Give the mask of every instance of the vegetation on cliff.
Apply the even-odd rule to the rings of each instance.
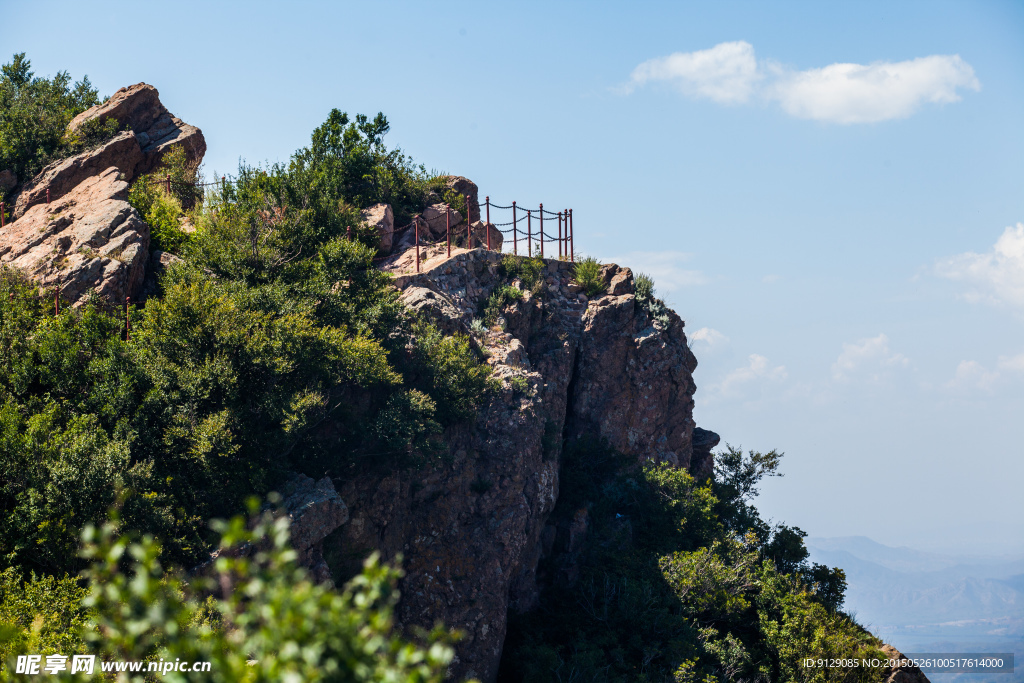
[[[563,464],[560,497],[553,517],[563,534],[576,534],[576,540],[565,539],[538,571],[547,584],[538,609],[510,620],[499,680],[536,682],[578,680],[612,682],[640,681],[825,680],[880,680],[880,670],[801,670],[802,658],[881,657],[881,643],[839,610],[846,581],[841,571],[807,563],[800,529],[765,523],[751,503],[759,479],[776,474],[781,455],[728,449],[717,457],[715,479],[701,484],[682,470],[663,465],[639,465],[594,442],[580,442],[567,453]]]

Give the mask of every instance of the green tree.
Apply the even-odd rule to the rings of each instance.
[[[31,63],[23,52],[14,55],[11,62],[3,65],[0,80],[0,170],[8,169],[15,173],[20,182],[27,182],[51,161],[74,152],[93,142],[110,136],[116,129],[107,124],[94,125],[76,135],[68,135],[66,127],[76,115],[99,102],[98,94],[87,77],[73,83],[67,71],[58,72],[53,78],[36,77],[31,69]]]
[[[136,537],[118,533],[116,522],[84,529],[82,555],[90,562],[83,574],[90,587],[87,592],[68,579],[19,580],[11,570],[0,574],[0,652],[6,665],[0,672],[0,680],[9,680],[17,654],[94,653],[100,661],[170,662],[210,662],[202,680],[230,682],[292,681],[429,683],[441,681],[454,654],[450,644],[456,636],[439,626],[408,639],[394,633],[393,609],[399,597],[396,585],[402,571],[381,564],[375,555],[367,560],[362,571],[340,591],[314,582],[295,563],[295,554],[288,546],[288,517],[256,512],[258,503],[252,500],[249,520],[241,516],[213,524],[220,537],[218,557],[203,575],[186,580],[180,572],[166,570],[161,563],[160,544],[150,536]],[[118,680],[137,682],[158,680],[179,681],[196,680],[193,672],[168,671],[160,677],[144,672],[136,674],[122,673]]]

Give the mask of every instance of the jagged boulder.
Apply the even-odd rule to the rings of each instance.
[[[704,481],[714,475],[714,461],[712,451],[720,442],[720,436],[716,433],[696,426],[693,431],[691,442],[692,446],[692,453],[690,465],[690,470],[694,477],[700,481]]]
[[[394,231],[394,217],[391,205],[380,203],[361,211],[363,222],[376,228],[380,239],[380,251],[385,254],[390,253],[393,245]]]
[[[481,247],[488,248],[488,232],[490,240],[489,248],[493,250],[500,251],[503,243],[503,234],[492,224],[486,224],[480,221],[476,221],[471,224],[471,248]]]
[[[120,90],[105,103],[95,106],[76,116],[69,125],[69,131],[74,132],[87,121],[115,119],[124,130],[99,147],[50,164],[21,190],[15,203],[14,216],[21,217],[31,206],[46,202],[48,190],[50,202],[57,200],[87,178],[102,172],[111,166],[116,167],[128,182],[136,176],[148,172],[157,166],[165,153],[175,146],[183,146],[188,158],[195,162],[201,161],[207,147],[201,130],[176,118],[160,103],[158,92],[152,85],[142,83]]]
[[[111,167],[101,173],[88,177],[56,201],[32,206],[23,215],[0,232],[0,263],[20,269],[44,288],[58,288],[63,299],[74,304],[83,304],[85,294],[92,290],[111,303],[122,304],[127,296],[135,296],[144,278],[150,240],[149,227],[127,201],[128,183],[121,179],[117,168]]]
[[[117,120],[121,127],[127,128],[134,132],[144,156],[143,163],[134,169],[134,173],[146,173],[157,165],[164,154],[173,146],[183,146],[190,160],[199,161],[204,156],[206,149],[205,139],[200,129],[184,122],[171,114],[160,101],[158,89],[143,82],[119,90],[104,103],[93,107],[81,113],[72,120],[68,128],[73,132],[90,120],[104,121],[111,118]]]
[[[480,206],[478,199],[478,189],[477,185],[467,178],[460,176],[447,176],[446,181],[446,185],[460,195],[468,198],[467,207],[467,218],[469,223],[474,223],[481,220]]]
[[[97,148],[63,160],[50,164],[25,187],[18,196],[14,212],[15,217],[20,217],[32,206],[45,203],[49,192],[51,202],[62,197],[88,178],[95,176],[112,167],[117,168],[122,174],[124,180],[129,181],[133,179],[136,168],[143,159],[143,154],[135,135],[130,131],[123,131],[107,142]]]
[[[467,323],[466,314],[454,305],[450,299],[446,296],[426,287],[413,286],[404,290],[401,296],[402,300],[409,309],[432,322],[447,335],[462,331],[461,323]]]
[[[427,207],[420,215],[429,230],[430,236],[419,235],[421,242],[426,238],[430,240],[445,239],[449,225],[453,229],[462,222],[463,218],[462,214],[445,203],[437,203]]]
[[[292,546],[298,554],[298,562],[309,569],[315,579],[322,582],[331,580],[331,573],[323,557],[323,542],[326,537],[348,521],[350,512],[328,476],[316,481],[305,475],[299,474],[284,486],[284,509],[290,520],[290,538]]]

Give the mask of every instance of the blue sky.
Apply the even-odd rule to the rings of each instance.
[[[1024,552],[1024,41],[1024,4],[1017,2],[615,3],[188,3],[23,3],[5,8],[4,53],[27,51],[38,74],[88,74],[104,95],[141,80],[157,86],[167,107],[207,135],[207,171],[230,174],[241,157],[251,162],[285,160],[335,106],[350,113],[386,113],[393,127],[388,139],[431,168],[467,175],[497,201],[573,208],[578,250],[653,274],[659,292],[683,315],[698,358],[697,423],[746,448],[783,450],[786,476],[764,485],[760,506],[767,516],[800,526],[815,536],[865,535],[887,544],[963,553]]]

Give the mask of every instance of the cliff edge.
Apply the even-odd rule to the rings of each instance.
[[[493,682],[497,674],[509,610],[522,611],[535,606],[539,592],[536,574],[538,563],[551,549],[555,531],[547,520],[559,496],[559,460],[566,445],[586,434],[600,437],[625,455],[689,467],[693,458],[693,377],[696,360],[687,345],[683,321],[673,313],[656,320],[636,299],[631,270],[614,266],[605,267],[605,291],[588,299],[572,281],[573,265],[563,261],[533,259],[542,269],[532,275],[510,272],[508,256],[482,249],[459,250],[450,259],[438,248],[428,251],[420,273],[408,272],[409,260],[396,255],[381,267],[392,271],[406,305],[432,320],[447,333],[468,334],[487,357],[502,388],[479,412],[473,424],[453,428],[445,435],[449,450],[445,464],[416,472],[358,473],[338,487],[351,512],[349,521],[325,541],[324,553],[340,581],[374,548],[389,560],[401,554],[405,571],[398,617],[404,625],[431,626],[437,620],[464,632],[451,673],[456,681],[470,676]],[[479,323],[482,307],[499,288],[512,288],[496,322],[489,330]]]

